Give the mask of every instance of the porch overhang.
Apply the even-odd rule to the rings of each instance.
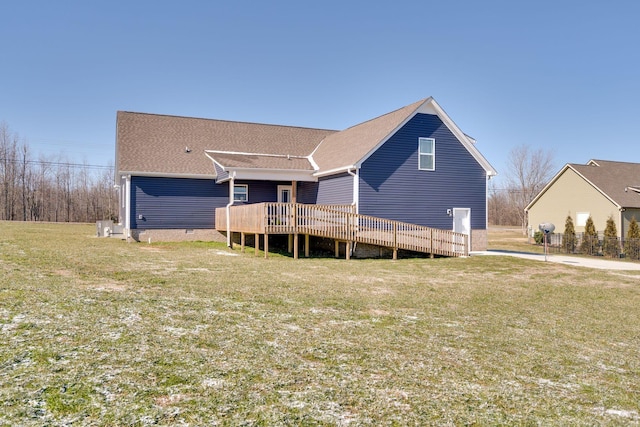
[[[236,180],[249,180],[272,181],[295,181],[316,182],[317,178],[313,176],[313,171],[280,170],[274,169],[236,168],[222,167],[224,171],[229,173],[229,177],[220,180],[217,182],[220,183],[225,182],[231,179],[230,177],[234,176]]]
[[[309,157],[277,154],[247,153],[212,151],[205,151],[205,155],[213,161],[214,167],[227,174],[216,182],[222,183],[229,180],[231,176],[241,180],[284,181],[301,181],[314,182],[318,179],[313,175],[316,170]]]

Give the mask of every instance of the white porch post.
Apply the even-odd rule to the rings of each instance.
[[[125,178],[125,218],[124,225],[127,241],[130,237],[131,219],[131,175],[126,175]]]
[[[229,181],[229,202],[226,206],[226,224],[227,242],[227,246],[230,247],[232,246],[231,239],[231,235],[230,212],[230,208],[234,202],[234,193],[235,171]]]
[[[346,171],[350,174],[349,175],[353,176],[353,198],[352,205],[355,206],[355,213],[359,213],[359,168],[355,168],[355,173],[350,170]]]

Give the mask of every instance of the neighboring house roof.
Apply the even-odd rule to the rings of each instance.
[[[181,176],[216,176],[210,160],[227,173],[244,171],[246,176],[256,177],[256,171],[296,171],[295,179],[312,180],[316,177],[357,168],[399,129],[418,113],[436,114],[486,171],[489,176],[496,175],[496,171],[475,147],[475,141],[462,132],[436,102],[433,98],[428,98],[341,131],[271,125],[126,112],[117,112],[117,140],[116,167],[119,173],[159,174]]]
[[[571,169],[583,179],[620,208],[640,208],[640,195],[636,189],[640,188],[640,164],[624,162],[601,160],[591,160],[585,164],[566,164],[529,204],[525,210],[529,210],[537,201],[562,175],[566,170]]]

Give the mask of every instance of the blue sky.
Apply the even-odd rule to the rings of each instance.
[[[528,2],[500,1],[322,1],[108,1],[23,1],[0,4],[0,48],[0,119],[29,143],[32,153],[61,153],[71,161],[102,165],[113,162],[116,110],[122,110],[334,129],[342,129],[432,95],[462,130],[476,138],[479,149],[499,172],[504,171],[508,151],[521,144],[553,151],[557,170],[565,163],[583,163],[592,158],[639,162],[640,108],[640,1],[589,2],[568,0]]]

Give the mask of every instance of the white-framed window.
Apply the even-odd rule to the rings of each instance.
[[[576,226],[585,226],[590,214],[589,212],[577,212],[576,215]]]
[[[282,185],[278,185],[277,189],[278,189],[277,201],[280,203],[291,203],[292,201],[292,186]]]
[[[418,155],[419,153],[419,170],[426,170],[431,171],[435,170],[435,138],[426,138],[420,137],[419,140]]]
[[[248,200],[248,185],[244,184],[234,184],[234,189],[233,200],[236,202],[247,202]]]

